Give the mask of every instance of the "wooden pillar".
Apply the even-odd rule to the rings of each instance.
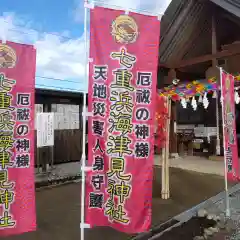
[[[217,38],[216,21],[216,17],[215,13],[213,13],[212,20],[212,41],[211,39],[212,45],[212,55],[214,55],[216,54],[218,49],[217,48]],[[211,67],[207,70],[205,76],[206,74],[206,79],[212,78],[213,77],[217,77],[218,82],[219,81],[220,73],[219,69],[217,68],[218,64],[218,62],[216,58],[213,58],[212,61],[212,67]]]
[[[177,140],[177,133],[176,129],[177,125],[177,118],[176,103],[172,101],[171,108],[171,113],[170,130],[170,156],[178,157]]]
[[[173,102],[172,101],[171,107],[171,111],[170,128],[170,135],[169,150],[170,156],[176,156],[178,155],[177,148],[177,140],[176,125],[177,119],[176,104]],[[177,77],[175,69],[170,69],[168,75],[168,79],[167,83],[170,84],[172,84],[173,79],[176,79]]]
[[[211,40],[212,50],[212,55],[216,55],[218,49],[217,48],[217,37],[216,20],[216,15],[213,11],[212,19],[211,24],[212,22],[212,32],[211,30],[212,36]],[[217,80],[219,80],[219,69],[217,68],[218,64],[218,62],[216,58],[212,58],[212,67],[208,68],[205,75],[207,80],[208,79],[213,77],[217,77]]]
[[[84,96],[82,93],[81,97],[81,101],[79,103],[79,125],[80,137],[79,141],[80,145],[80,154],[79,158],[82,159],[82,145],[85,144],[86,146],[86,143],[83,143],[83,116],[82,118],[83,108]],[[88,149],[84,149],[86,150],[86,160],[88,160]],[[86,135],[87,133],[88,127],[86,124]],[[88,124],[88,121],[87,122]]]
[[[49,164],[51,168],[51,170],[53,169],[54,161],[54,157],[55,143],[55,139],[53,141],[53,146],[50,146],[49,149],[49,155],[50,161],[49,159]],[[52,104],[50,103],[48,107],[49,112],[52,112]],[[54,132],[55,130],[55,126],[53,130]],[[52,135],[54,135],[54,139],[55,138],[55,134]]]
[[[47,172],[48,154],[49,155],[47,150],[46,147],[41,147],[43,148],[39,149],[41,153],[41,158],[42,172],[45,173]],[[44,103],[46,104],[43,104],[43,112],[48,112],[48,104]]]
[[[205,75],[207,80],[211,78],[215,77],[219,84],[220,82],[220,71],[218,67],[218,62],[216,58],[213,58],[212,61],[212,67],[211,67],[207,70]],[[216,19],[216,15],[213,11],[212,20],[212,55],[215,55],[217,52],[218,51],[217,46],[217,36]],[[216,127],[217,127],[221,124],[217,123],[218,119],[217,115],[221,114],[221,110],[220,108],[221,106],[217,103],[218,99],[217,97],[215,106],[216,108]],[[218,149],[220,145],[219,133],[218,135],[217,133],[217,138],[214,145],[215,149],[214,153],[217,155],[218,153]],[[217,129],[218,133],[220,129]]]
[[[212,18],[212,53],[214,56],[217,52],[217,39],[216,24],[216,17],[215,13],[213,13]],[[217,65],[217,59],[215,58],[213,59],[212,60],[212,67],[216,67]]]
[[[173,79],[176,79],[177,78],[175,69],[170,69],[168,73],[167,82],[168,85],[172,84]]]

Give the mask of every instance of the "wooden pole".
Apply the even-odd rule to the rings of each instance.
[[[47,173],[47,165],[49,162],[49,149],[47,147],[43,147],[42,149],[41,147],[41,150],[39,148],[39,152],[40,151],[44,151],[44,155],[42,154],[41,153],[42,167],[42,171],[43,173]],[[44,104],[43,108],[43,112],[48,112],[48,104]],[[47,152],[46,150],[47,148]]]
[[[54,166],[53,168],[54,162],[54,143],[53,146],[50,146],[50,156],[51,160],[50,165],[51,170],[53,170]],[[50,107],[50,112],[53,112],[52,105],[51,103],[49,107]],[[53,134],[55,139],[55,133],[54,135],[55,131],[55,127],[53,127]],[[55,124],[54,121],[53,124]],[[55,120],[54,118],[53,121]]]
[[[165,184],[166,186],[165,179],[165,158],[166,154],[165,153],[166,148],[165,145],[162,149],[162,192],[161,190],[162,199],[165,199]]]
[[[169,156],[170,130],[170,125],[171,119],[170,121],[171,115],[171,99],[167,98],[166,97],[165,104],[165,105],[168,111],[168,117],[166,120],[165,127],[166,139],[164,144],[164,148],[162,150],[162,199],[169,199],[170,195],[169,182]]]
[[[217,39],[216,24],[216,16],[214,12],[213,11],[212,20],[212,53],[214,56],[217,52]],[[219,64],[217,64],[217,59],[215,58],[213,58],[212,61],[212,66],[215,67]]]
[[[37,173],[38,173],[42,172],[40,170],[40,155],[41,157],[40,152],[40,148],[37,147]],[[37,134],[37,131],[36,132]]]

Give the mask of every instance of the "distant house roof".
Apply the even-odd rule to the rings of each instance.
[[[35,88],[35,92],[36,100],[37,103],[41,104],[44,102],[55,102],[53,103],[59,102],[63,103],[72,102],[79,104],[83,104],[83,94],[82,92],[72,91],[63,90],[49,89]],[[86,103],[88,106],[88,93],[86,99]]]
[[[81,103],[83,100],[83,94],[82,92],[72,91],[59,90],[51,89],[36,88],[35,91],[36,94],[40,96],[57,97],[64,98],[75,99],[77,100],[78,98]]]
[[[35,90],[36,94],[52,96],[63,97],[77,98],[81,98],[83,94],[83,93],[75,91],[60,90],[54,89],[50,89],[36,88]]]

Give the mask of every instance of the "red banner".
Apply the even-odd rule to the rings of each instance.
[[[157,95],[156,117],[156,123],[157,127],[155,143],[156,146],[159,150],[164,148],[166,147],[167,133],[167,123],[169,116],[168,101],[168,97]]]
[[[143,232],[149,230],[151,223],[152,184],[154,149],[154,131],[156,88],[160,26],[160,21],[155,17],[132,13],[126,14],[122,11],[96,7],[91,10],[90,31],[90,63],[89,86],[89,111],[94,114],[89,120],[89,130],[88,134],[89,144],[89,163],[94,169],[87,174],[86,207],[87,222],[92,226],[110,226],[120,231],[131,233]]]
[[[235,180],[240,177],[239,172],[238,148],[237,142],[236,131],[235,105],[234,90],[234,76],[231,75],[224,72],[222,72],[221,80],[222,92],[222,96],[223,100],[222,103],[223,113],[224,145],[224,153],[225,163],[227,166],[227,175],[229,180]]]
[[[34,105],[35,83],[36,52],[33,46],[17,44],[8,41],[7,44],[0,44],[0,136],[0,237],[15,234],[20,234],[24,232],[32,231],[36,229],[35,198],[34,167]]]

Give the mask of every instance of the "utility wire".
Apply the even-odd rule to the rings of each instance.
[[[53,80],[57,81],[61,81],[73,83],[79,83],[79,82],[71,80],[65,79],[56,78],[43,76],[35,76],[38,78]],[[11,28],[7,30],[13,31],[24,34],[35,34],[34,32],[30,33],[32,32],[26,32],[18,30],[16,30],[12,28]],[[54,35],[59,36],[63,38],[65,38],[70,40],[72,39],[61,35],[50,33],[50,35]],[[4,20],[4,22],[8,22],[6,21]],[[36,30],[31,30],[34,31]]]
[[[73,83],[77,84],[81,83],[76,81],[65,79],[55,78],[53,77],[49,77],[37,75],[36,78],[47,79],[57,81],[58,81]],[[40,32],[34,29],[30,30],[29,32],[20,30],[14,28],[10,28],[6,30],[8,30],[16,32],[23,34],[34,35],[37,33],[44,34],[43,32]],[[78,90],[71,88],[63,87],[58,87],[42,84],[35,84],[39,86],[50,87],[61,89],[65,89],[73,91],[78,91]],[[73,40],[73,38],[67,37],[60,34],[52,33],[47,33],[47,34],[60,37],[64,39]],[[18,27],[23,28],[23,26],[14,24],[14,25]],[[7,23],[11,23],[10,22],[4,19],[3,21]]]
[[[36,84],[36,86],[44,87],[43,89],[51,88],[51,90],[56,90],[58,89],[63,90],[67,90],[75,92],[86,92],[86,90],[78,89],[71,88],[65,87],[58,87],[49,85],[41,84]]]
[[[66,79],[54,78],[53,77],[39,76],[37,74],[36,78],[46,79],[51,80],[60,81],[72,83],[77,83],[75,84],[79,83],[77,84],[81,83],[76,81]]]

